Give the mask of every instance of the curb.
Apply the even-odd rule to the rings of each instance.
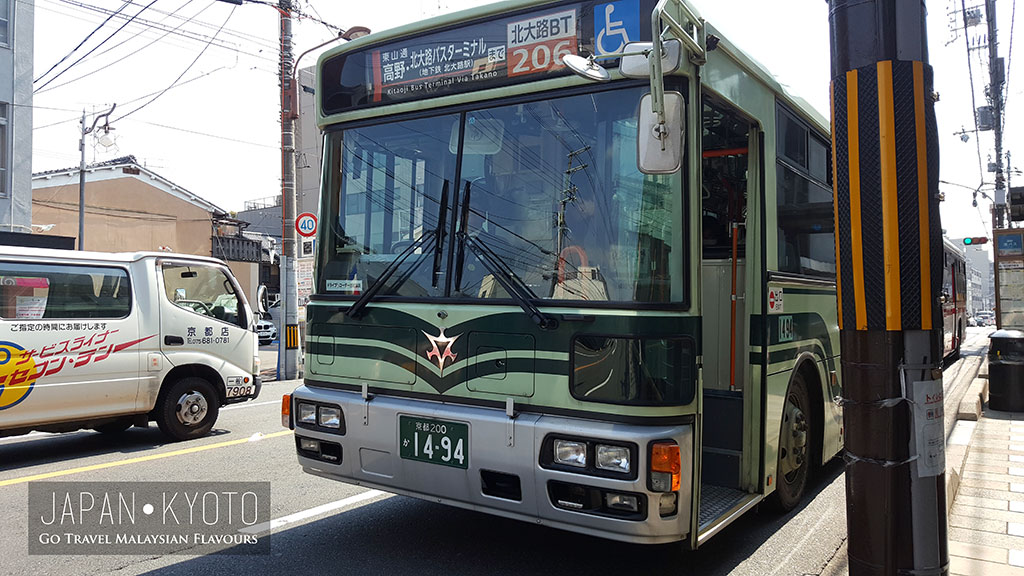
[[[975,377],[972,382],[958,408],[957,419],[959,421],[966,420],[971,421],[975,421],[979,420],[984,403],[987,402],[988,394],[988,379],[984,377]]]
[[[988,361],[986,355],[980,366],[977,374],[964,396],[958,408],[956,423],[946,442],[946,512],[948,517],[957,494],[963,472],[970,449],[971,440],[984,406],[988,399]]]

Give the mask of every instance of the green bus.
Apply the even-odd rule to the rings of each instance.
[[[831,162],[827,121],[679,0],[560,1],[510,0],[424,21],[358,39],[323,54],[317,65],[317,112],[324,150],[314,295],[307,306],[305,381],[282,404],[283,423],[294,429],[298,462],[309,474],[562,529],[628,542],[700,544],[765,499],[784,511],[800,503],[812,468],[832,459],[843,447]]]

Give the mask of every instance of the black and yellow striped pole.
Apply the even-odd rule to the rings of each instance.
[[[948,572],[941,367],[941,229],[938,207],[938,149],[931,70],[927,63],[924,2],[920,0],[830,0],[832,63],[832,121],[837,287],[842,350],[849,570],[851,575],[944,574]]]

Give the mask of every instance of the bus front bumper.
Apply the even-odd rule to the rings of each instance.
[[[342,423],[338,429],[298,423],[294,426],[298,460],[306,473],[445,504],[620,541],[655,544],[681,540],[690,533],[693,453],[692,424],[648,426],[616,423],[523,412],[510,419],[504,410],[382,396],[365,401],[359,393],[302,386],[292,394],[292,414],[297,422],[299,404],[342,409]],[[462,468],[449,458],[447,463],[411,459],[408,444],[404,453],[399,444],[411,437],[410,418],[467,425]],[[554,438],[585,442],[590,446],[588,459],[593,459],[593,447],[604,441],[633,447],[629,474],[594,470],[593,464],[585,471],[551,464],[550,452]],[[649,459],[651,442],[673,440],[680,446],[681,482],[679,490],[667,496],[649,489]],[[399,416],[406,417],[404,434]]]

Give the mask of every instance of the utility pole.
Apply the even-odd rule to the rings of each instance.
[[[83,109],[81,120],[81,136],[79,144],[80,152],[79,197],[78,250],[84,250],[85,226],[85,173],[86,169],[85,148],[85,140],[86,136],[94,131],[98,122],[101,118],[105,119],[104,130],[109,131],[108,119],[116,107],[116,102],[109,111],[95,117],[92,126],[86,129],[86,113]]]
[[[298,326],[298,310],[295,229],[296,205],[296,169],[294,121],[299,118],[297,90],[297,72],[292,52],[292,14],[294,10],[292,0],[279,0],[276,7],[279,13],[280,41],[279,76],[280,80],[281,166],[282,250],[280,266],[281,297],[283,310],[278,352],[278,379],[295,379],[300,377],[299,358],[301,344]],[[340,39],[350,40],[370,33],[369,29],[356,25],[337,38],[333,38],[301,54],[299,58],[318,48]],[[264,4],[268,3],[255,0],[219,0],[227,3],[239,5],[250,2]]]
[[[888,0],[830,0],[832,122],[837,290],[842,357],[849,575],[944,575],[948,573],[941,354],[941,272],[942,246],[938,199],[939,154],[931,68],[928,64],[924,1]]]
[[[282,282],[283,328],[279,346],[283,345],[283,352],[279,349],[280,365],[278,379],[299,379],[299,346],[297,280],[295,264],[296,252],[295,237],[296,195],[295,176],[296,168],[294,134],[295,102],[293,86],[292,23],[292,0],[279,0],[280,28],[281,137],[282,181]]]
[[[997,30],[995,0],[985,0],[988,31],[989,67],[990,79],[987,94],[993,113],[993,122],[995,145],[995,177],[996,181],[995,198],[995,205],[993,209],[993,229],[1003,228],[1006,205],[1006,188],[1003,171],[1002,134],[1002,108],[1004,75],[1003,60],[998,55]]]

